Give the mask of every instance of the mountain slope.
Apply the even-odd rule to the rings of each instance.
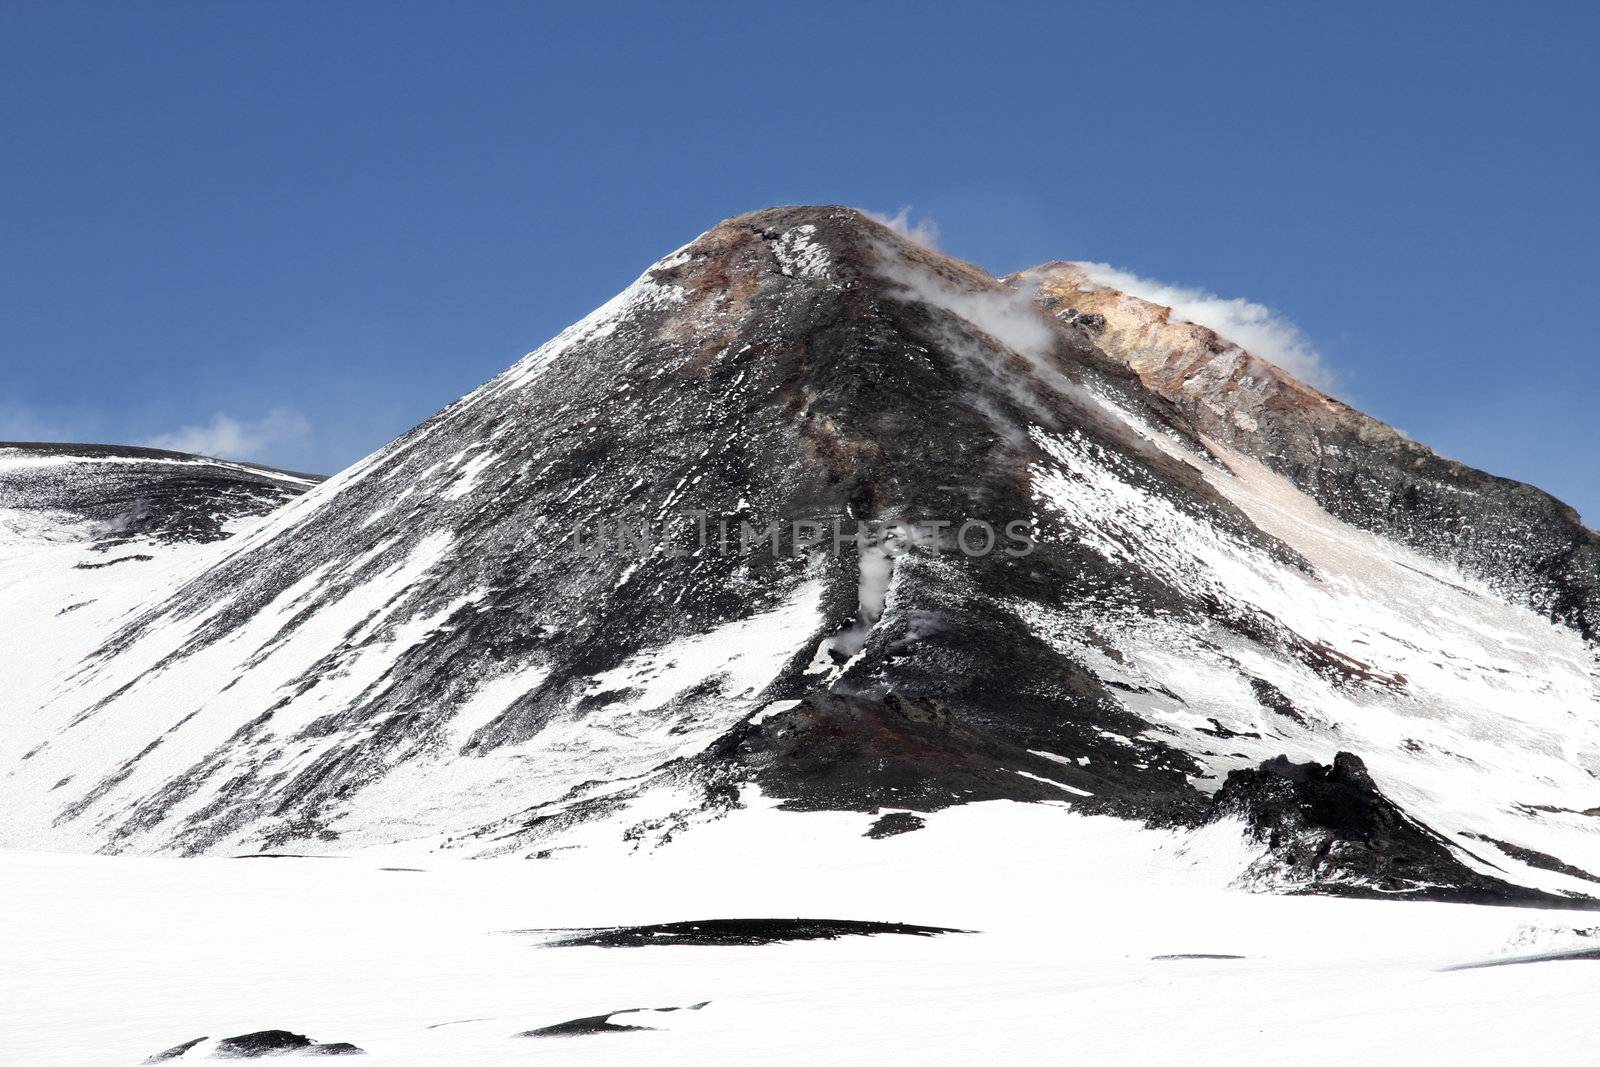
[[[1184,825],[1221,818],[1261,837],[1260,884],[1373,892],[1587,895],[1600,871],[1600,757],[1583,532],[1567,512],[1524,519],[1571,567],[1463,537],[1443,547],[1389,518],[1393,486],[1332,432],[1383,436],[1352,414],[1274,415],[1304,388],[1221,344],[1165,378],[1126,336],[1063,311],[1050,280],[1009,284],[909,243],[847,208],[792,208],[731,219],[656,264],[618,297],[471,395],[223,545],[209,565],[114,633],[34,714],[49,738],[7,771],[6,839],[123,850],[274,848],[306,838],[352,846],[418,838],[485,851],[539,852],[598,833],[658,842],[764,794],[791,807],[924,812],[975,799],[1046,801]],[[1279,756],[1331,764],[1344,751],[1366,762],[1341,788],[1372,818],[1326,819],[1309,771],[1214,791]],[[1453,489],[1513,509],[1515,492],[1484,489],[1464,467],[1395,462],[1432,479],[1430,501]],[[651,524],[651,543],[584,553],[573,535],[620,518]],[[1215,376],[1220,355],[1247,369],[1192,397],[1185,383]],[[970,551],[971,520],[1003,531],[989,552]],[[1315,478],[1286,443],[1320,446]],[[778,550],[740,537],[779,522]]]

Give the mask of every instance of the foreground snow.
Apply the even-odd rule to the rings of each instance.
[[[1592,1005],[1600,962],[1557,962],[1456,971],[1447,966],[1584,944],[1594,913],[1250,895],[1228,887],[1251,853],[1228,825],[1209,828],[1203,841],[1050,806],[1001,803],[956,808],[931,817],[925,829],[880,841],[861,838],[871,816],[743,811],[650,852],[474,862],[396,849],[319,858],[183,859],[0,853],[0,1062],[22,1064],[128,1064],[192,1039],[279,1028],[361,1046],[377,1064],[817,1062],[942,1063],[1592,1062]],[[528,928],[616,925],[730,917],[812,917],[902,921],[978,931],[932,938],[883,936],[750,947],[540,948]],[[512,1037],[526,1030],[626,1009],[692,1006],[703,1009],[620,1016],[614,1022],[656,1029],[560,1038]],[[1199,954],[1245,958],[1156,959]]]

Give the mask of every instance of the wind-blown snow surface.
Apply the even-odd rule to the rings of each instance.
[[[280,1028],[365,1049],[373,1065],[654,1063],[1113,1064],[1592,1063],[1595,962],[1554,962],[1453,971],[1443,968],[1600,944],[1582,912],[1247,895],[1226,886],[1243,853],[1233,828],[1213,827],[1206,841],[1050,806],[994,802],[941,811],[924,830],[877,842],[861,837],[870,815],[757,811],[712,825],[666,849],[623,857],[604,847],[568,859],[468,861],[394,852],[319,859],[177,859],[0,853],[0,998],[6,1005],[0,1060],[34,1067],[124,1065],[191,1040]],[[541,938],[509,931],[739,917],[797,917],[899,921],[974,931],[929,938],[886,935],[748,947],[541,948]],[[577,1018],[705,1003],[700,1010],[617,1016],[646,1030],[554,1038],[512,1036]]]

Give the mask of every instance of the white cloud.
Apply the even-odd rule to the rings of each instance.
[[[1224,298],[1206,291],[1148,279],[1103,263],[1078,263],[1092,281],[1172,309],[1174,319],[1208,327],[1227,340],[1275,364],[1306,383],[1325,389],[1331,385],[1332,377],[1312,343],[1294,323],[1268,307],[1244,298]]]
[[[862,213],[884,225],[906,239],[930,249],[937,249],[940,232],[937,222],[931,218],[925,217],[912,222],[911,215],[912,208],[908,205],[901,207],[899,211],[892,215],[887,215],[867,210]]]
[[[312,426],[304,416],[284,408],[276,408],[260,419],[241,420],[219,412],[206,424],[185,426],[175,431],[156,435],[139,443],[145,446],[202,455],[215,458],[271,463],[288,461],[284,457],[304,454],[304,446],[313,433]]]

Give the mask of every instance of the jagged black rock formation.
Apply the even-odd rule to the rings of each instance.
[[[1267,846],[1274,861],[1273,874],[1321,892],[1354,895],[1401,895],[1431,900],[1479,903],[1529,903],[1600,907],[1600,902],[1526,889],[1469,868],[1448,841],[1401,810],[1378,789],[1359,756],[1340,751],[1329,766],[1314,762],[1296,763],[1282,756],[1263,762],[1258,768],[1231,772],[1214,801],[1214,817],[1242,817],[1253,836]]]

